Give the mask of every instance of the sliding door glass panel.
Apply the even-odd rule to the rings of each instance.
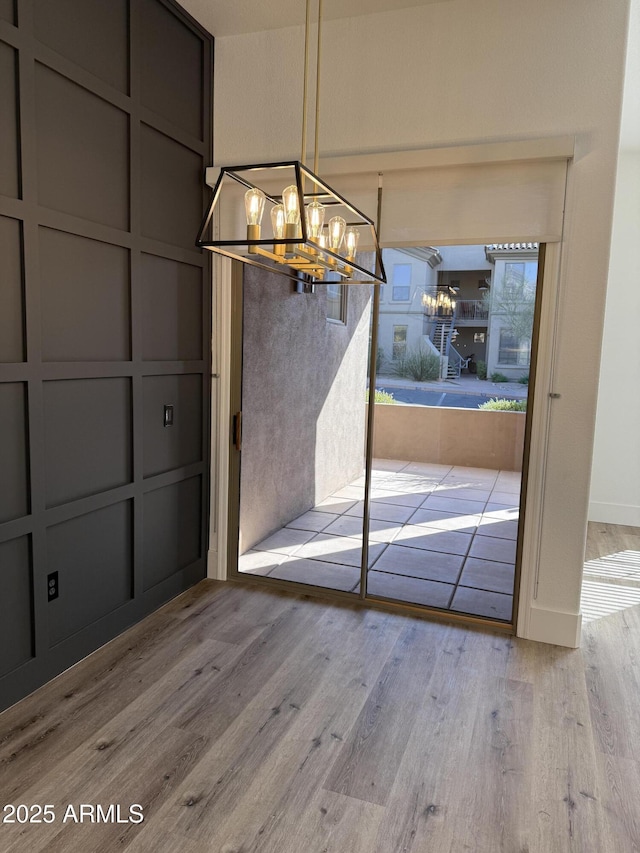
[[[382,293],[378,322],[377,370],[369,545],[381,549],[368,572],[368,595],[509,622],[512,617],[523,451],[538,261],[538,244],[494,244],[385,250],[384,261],[390,279]]]
[[[297,292],[294,284],[261,270],[245,267],[243,288],[242,419],[238,572],[357,594],[360,588],[366,431],[366,387],[372,288],[368,286],[350,287],[317,285],[311,293]]]

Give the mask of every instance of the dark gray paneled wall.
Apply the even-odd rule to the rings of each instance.
[[[210,260],[193,247],[204,205],[203,169],[210,162],[212,39],[168,0],[0,0],[0,501],[0,711],[205,575],[210,381]],[[49,602],[48,577],[57,571],[60,595]],[[174,426],[164,427],[164,405],[174,406]]]

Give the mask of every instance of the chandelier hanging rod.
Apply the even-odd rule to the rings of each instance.
[[[196,240],[196,245],[245,263],[279,273],[299,282],[302,274],[312,281],[328,283],[336,281],[348,284],[366,284],[386,281],[375,224],[370,218],[318,177],[319,149],[323,0],[317,0],[317,28],[313,173],[306,165],[309,112],[311,21],[311,0],[306,0],[301,159],[221,168],[209,205]],[[225,189],[230,183],[243,187],[247,237],[240,239],[237,235],[238,215],[238,196]],[[356,261],[359,239],[366,230],[369,234],[374,252],[374,260]],[[261,229],[266,203],[271,221],[271,236],[266,236]],[[287,169],[294,173],[280,194],[275,188],[281,185],[280,173]],[[213,210],[220,214],[217,220],[218,239],[213,239]],[[325,209],[336,213],[323,228]],[[236,251],[244,246],[245,252]]]

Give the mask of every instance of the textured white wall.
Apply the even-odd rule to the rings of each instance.
[[[555,388],[563,397],[554,402],[551,420],[537,607],[568,613],[578,612],[587,513],[598,375],[620,115],[628,0],[482,0],[456,0],[419,8],[328,22],[324,31],[321,149],[325,155],[576,134],[576,156],[570,171],[561,277],[562,295]],[[215,110],[215,159],[219,165],[299,156],[302,43],[300,27],[263,33],[221,38],[216,41]]]
[[[620,143],[606,309],[592,474],[590,520],[640,526],[640,392],[640,335],[637,328],[640,316],[640,0],[633,0],[631,8]]]

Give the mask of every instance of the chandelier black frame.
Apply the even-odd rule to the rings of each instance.
[[[271,163],[223,167],[212,191],[208,207],[196,240],[196,245],[230,258],[283,275],[295,281],[309,281],[315,284],[383,284],[387,281],[374,222],[298,160]],[[264,190],[251,180],[251,172],[269,172],[268,183],[271,187],[280,172],[288,168],[294,170],[298,199],[298,210],[302,212],[298,223],[296,236],[251,239],[248,234],[241,239],[206,239],[212,235],[214,213],[224,190],[225,177],[249,189],[259,189],[264,193],[266,202],[275,205],[282,203],[282,197]],[[306,203],[319,202],[327,208],[342,207],[349,217],[345,225],[368,230],[371,239],[366,241],[365,250],[373,248],[374,262],[369,270],[354,258],[346,257],[310,237],[304,212]],[[305,186],[310,186],[313,190],[305,192]],[[275,247],[281,247],[281,251],[276,252]]]

